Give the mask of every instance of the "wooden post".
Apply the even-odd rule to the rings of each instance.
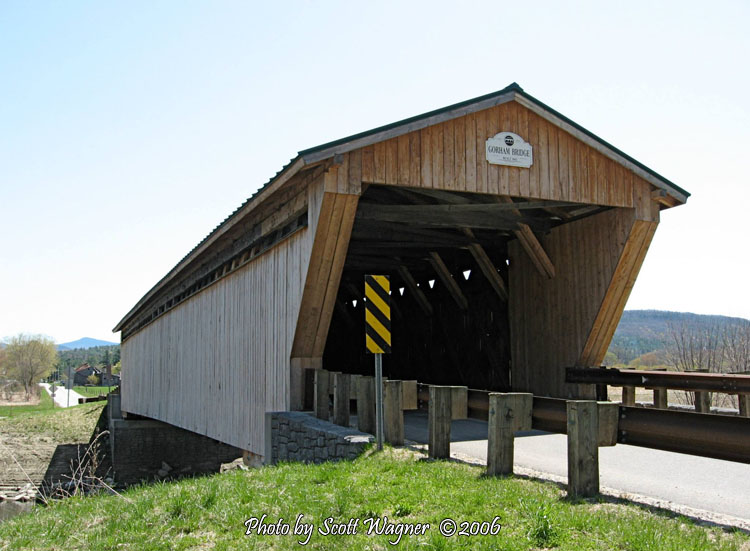
[[[622,386],[622,405],[627,406],[635,406],[635,395],[636,389],[632,386]]]
[[[428,407],[428,453],[429,457],[434,459],[445,458],[449,458],[450,454],[451,403],[452,388],[448,386],[442,386],[430,385],[429,390],[430,395]]]
[[[653,388],[653,407],[660,409],[668,409],[668,390],[665,388]]]
[[[303,371],[304,384],[303,397],[303,410],[314,410],[315,398],[315,373],[319,370],[307,367]]]
[[[703,391],[694,391],[695,399],[695,408],[696,412],[705,413],[710,413],[711,409],[711,393]]]
[[[489,393],[487,475],[508,475],[513,473],[514,437],[516,430],[531,430],[533,395],[529,393]]]
[[[338,372],[334,374],[334,387],[333,418],[333,422],[338,425],[348,427],[350,419],[350,385],[351,375]]]
[[[355,374],[350,374],[350,400],[357,401],[358,385],[358,380],[363,375]]]
[[[315,417],[328,421],[330,417],[329,410],[330,378],[330,373],[322,369],[316,369],[314,376],[314,384],[315,388],[314,401],[314,405]]]
[[[403,410],[414,410],[418,409],[417,384],[419,383],[415,380],[406,380],[402,382]]]
[[[742,417],[750,417],[750,395],[746,394],[738,394],[738,403],[739,415]]]
[[[598,407],[597,402],[584,400],[568,400],[567,405],[568,476],[568,492],[569,496],[591,497],[599,493],[598,443]]]
[[[464,386],[451,386],[451,419],[468,419],[468,387]]]
[[[375,381],[373,376],[362,376],[357,379],[357,418],[358,430],[370,434],[374,434],[376,429],[375,412]]]
[[[400,446],[404,444],[404,427],[403,406],[402,381],[398,380],[387,380],[384,385],[384,437],[386,441],[393,445]]]
[[[619,422],[619,405],[615,403],[606,401],[608,402],[598,402],[598,447],[604,447],[615,446],[617,441]]]

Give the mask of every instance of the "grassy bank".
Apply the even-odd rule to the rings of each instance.
[[[83,396],[90,397],[94,397],[110,393],[108,392],[116,387],[98,386],[74,386],[74,391],[77,392]]]
[[[413,550],[436,549],[486,549],[517,550],[547,548],[566,550],[740,550],[750,548],[748,536],[694,525],[687,519],[649,512],[635,506],[601,502],[568,501],[558,486],[517,478],[484,478],[479,467],[449,462],[428,462],[411,452],[388,450],[384,453],[366,455],[355,461],[313,466],[290,464],[134,488],[122,495],[69,499],[0,525],[0,549],[299,549],[298,535],[245,535],[245,520],[266,514],[270,523],[282,518],[293,525],[297,514],[304,514],[304,521],[316,525],[307,549],[391,549],[395,535],[367,535],[360,520],[357,535],[323,536],[317,532],[328,516],[345,523],[351,518],[386,517],[396,523],[430,523],[425,535],[404,535],[396,548]],[[437,527],[446,516],[459,521],[490,521],[497,516],[502,526],[496,536],[442,536]]]

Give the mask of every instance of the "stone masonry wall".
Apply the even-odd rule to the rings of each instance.
[[[375,441],[373,436],[348,427],[339,426],[302,412],[266,412],[266,451],[264,459],[265,464],[273,464],[280,461],[296,461],[313,463],[356,458],[370,442]]]

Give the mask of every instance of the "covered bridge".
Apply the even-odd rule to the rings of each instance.
[[[683,204],[690,194],[512,84],[503,90],[300,152],[289,164],[207,236],[133,307],[115,328],[122,336],[122,409],[193,431],[257,454],[264,453],[264,412],[302,408],[306,367],[371,375],[372,361],[364,352],[364,274],[390,274],[393,306],[393,353],[383,361],[386,377],[439,384],[456,384],[483,389],[525,391],[552,397],[591,397],[592,388],[564,383],[564,367],[601,364],[659,221],[660,210]]]

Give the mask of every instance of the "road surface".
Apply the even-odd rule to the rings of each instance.
[[[686,507],[732,516],[750,523],[750,465],[644,448],[620,444],[613,447],[599,448],[600,485],[627,494],[636,494]],[[567,479],[567,435],[530,431],[516,436],[514,460],[515,465]],[[451,429],[451,452],[460,454],[486,462],[487,444],[487,422],[468,419],[453,421]],[[422,443],[427,443],[427,414],[423,412],[405,412],[405,435],[407,439]]]
[[[68,390],[63,387],[56,386],[53,398],[54,402],[60,407],[78,406],[78,399],[85,397],[73,390]],[[40,383],[41,388],[42,387],[52,396],[49,383]],[[68,399],[68,393],[70,394]]]

